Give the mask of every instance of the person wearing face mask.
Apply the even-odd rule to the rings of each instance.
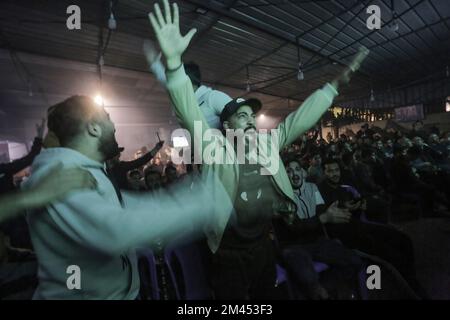
[[[295,194],[297,207],[297,213],[295,221],[289,226],[283,219],[274,219],[274,228],[283,261],[297,286],[305,293],[306,297],[315,300],[328,299],[330,296],[327,290],[320,284],[318,275],[315,270],[313,261],[326,263],[337,271],[341,279],[345,279],[347,284],[356,283],[354,276],[364,263],[357,254],[333,239],[329,239],[323,225],[330,222],[339,223],[349,222],[351,215],[348,210],[338,208],[338,202],[333,203],[320,215],[316,213],[316,208],[324,205],[324,201],[316,185],[305,181],[307,173],[301,166],[298,160],[293,158],[289,158],[285,161],[286,170]],[[341,292],[340,298],[348,298],[351,294],[343,297]],[[340,289],[347,286],[339,285]]]

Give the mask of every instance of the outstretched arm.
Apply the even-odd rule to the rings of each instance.
[[[167,76],[167,88],[177,117],[180,121],[182,126],[189,131],[192,139],[197,142],[202,141],[203,133],[209,127],[198,105],[191,82],[184,71],[181,57],[196,31],[196,29],[192,29],[184,36],[180,35],[179,20],[179,13],[177,4],[173,3],[172,10],[167,0],[164,0],[164,17],[158,4],[155,4],[153,12],[149,14],[150,21],[155,33],[168,67]],[[202,144],[196,143],[192,143],[195,152],[203,155]],[[202,130],[194,130],[196,123],[198,128],[200,123]]]
[[[159,82],[165,87],[166,85],[167,79],[165,73],[165,68],[161,61],[161,54],[157,52],[156,48],[150,40],[145,40],[143,45],[143,49],[148,65],[158,81]]]
[[[122,161],[117,165],[120,166],[120,170],[122,170],[126,172],[131,171],[145,165],[146,164],[155,156],[162,147],[164,143],[164,141],[159,141],[152,150],[137,159],[130,161]]]
[[[0,223],[6,220],[13,218],[19,214],[24,210],[31,209],[43,206],[62,197],[71,191],[79,189],[84,189],[95,188],[97,182],[88,171],[80,169],[69,169],[63,170],[61,166],[57,166],[53,172],[49,174],[31,189],[4,195],[0,197],[1,214],[0,215]]]
[[[311,95],[301,104],[297,110],[292,113],[278,126],[279,134],[279,147],[280,149],[296,140],[299,136],[316,124],[326,110],[331,106],[340,86],[349,82],[352,74],[358,70],[361,64],[370,52],[366,48],[362,47],[349,66],[337,77],[330,83],[325,85],[323,88],[318,90]]]
[[[8,174],[13,175],[31,165],[34,159],[40,152],[42,147],[43,137],[45,126],[45,119],[42,119],[41,125],[36,124],[36,129],[37,133],[35,138],[30,152],[25,156],[12,162],[8,163],[0,164],[0,173],[4,173]]]

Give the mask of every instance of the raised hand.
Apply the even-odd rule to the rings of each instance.
[[[156,156],[156,155],[162,147],[164,145],[164,141],[159,141],[151,151],[152,155],[155,156]]]
[[[149,65],[151,65],[157,61],[160,57],[160,55],[151,40],[145,39],[143,45],[143,50],[146,58]]]
[[[330,205],[326,211],[320,217],[321,222],[324,223],[331,223],[335,224],[342,223],[346,223],[350,222],[351,217],[351,213],[346,209],[342,209],[338,208],[338,201],[336,201]]]
[[[181,65],[181,57],[197,30],[195,28],[190,30],[185,36],[182,36],[180,32],[179,21],[179,10],[177,4],[173,2],[173,15],[168,0],[163,0],[164,8],[164,17],[160,7],[157,3],[154,6],[154,14],[153,12],[149,14],[149,18],[164,56],[166,58],[168,69],[171,70],[175,69]]]
[[[367,48],[361,46],[352,61],[346,69],[334,80],[331,83],[337,90],[339,86],[341,84],[346,84],[350,81],[352,73],[356,72],[360,67],[362,63],[366,58],[370,52]]]
[[[362,46],[359,49],[357,54],[352,61],[349,66],[352,72],[356,72],[360,67],[363,61],[366,59],[370,52],[366,47]]]
[[[40,124],[36,124],[36,133],[38,138],[43,139],[44,135],[46,120],[47,119],[43,118]]]
[[[161,141],[160,141],[155,145],[154,149],[160,150],[164,144],[165,141],[163,140]]]

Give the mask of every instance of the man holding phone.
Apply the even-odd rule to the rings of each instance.
[[[416,278],[414,264],[414,252],[411,240],[406,234],[391,226],[383,224],[378,224],[362,221],[359,216],[362,210],[367,209],[366,201],[358,196],[358,191],[351,186],[345,185],[341,185],[341,170],[338,161],[332,158],[323,160],[322,164],[325,176],[325,180],[317,186],[324,200],[326,207],[337,201],[351,213],[351,217],[346,223],[327,223],[326,230],[329,236],[333,238],[337,238],[347,247],[360,250],[366,253],[380,257],[393,265],[416,291],[420,292],[422,289],[418,283]]]

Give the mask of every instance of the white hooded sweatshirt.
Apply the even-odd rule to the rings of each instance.
[[[50,172],[58,163],[62,163],[64,168],[80,167],[89,171],[97,181],[98,186],[96,190],[85,190],[72,192],[60,201],[52,203],[44,208],[28,212],[28,220],[32,241],[38,260],[38,274],[39,284],[34,296],[35,299],[136,299],[139,289],[139,278],[135,248],[152,244],[160,239],[172,238],[187,232],[200,232],[211,213],[229,214],[232,209],[231,202],[219,181],[213,175],[195,183],[195,192],[182,185],[173,190],[140,195],[122,192],[123,208],[120,203],[114,187],[104,171],[104,165],[88,158],[75,150],[64,148],[51,148],[43,151],[34,161],[32,167],[32,175],[23,187],[28,188]],[[69,266],[78,266],[80,273],[80,289],[70,287],[72,271]]]

